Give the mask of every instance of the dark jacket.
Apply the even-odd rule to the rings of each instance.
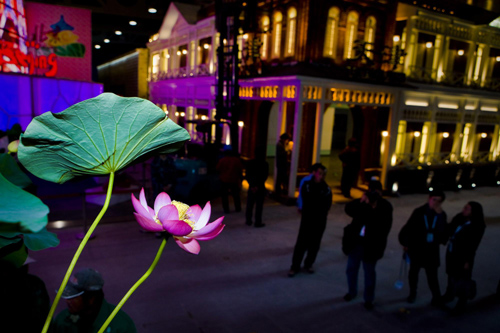
[[[450,238],[446,253],[446,273],[452,275],[461,275],[464,270],[465,263],[469,263],[469,271],[471,271],[473,266],[476,251],[483,236],[485,229],[485,225],[482,223],[471,223],[469,219],[460,213],[455,216],[447,228],[447,233]]]
[[[265,183],[268,177],[269,173],[269,167],[268,162],[264,159],[252,159],[247,163],[246,170],[246,177],[245,177],[249,184],[249,188],[258,188],[258,190],[265,190]]]
[[[308,220],[315,219],[319,222],[323,222],[326,223],[328,212],[332,204],[332,193],[330,187],[324,182],[316,183],[313,179],[304,183],[301,189],[301,195],[303,203],[302,214],[302,219],[306,219]],[[311,224],[311,221],[307,222]]]
[[[380,197],[375,208],[366,203],[361,203],[360,198],[349,203],[345,207],[346,214],[353,218],[352,222],[345,230],[349,235],[345,234],[345,237],[350,237],[350,240],[344,239],[351,244],[344,244],[348,247],[345,251],[348,255],[351,249],[359,245],[363,246],[363,260],[368,261],[375,261],[382,258],[387,244],[387,238],[392,225],[393,206],[386,200]],[[365,227],[364,236],[359,236],[364,225]]]
[[[447,243],[447,217],[445,212],[438,214],[429,208],[428,203],[415,209],[408,220],[399,233],[399,241],[401,245],[408,248],[408,253],[410,257],[410,263],[415,263],[423,267],[438,267],[440,264],[439,245]],[[428,234],[432,234],[432,241],[428,241]],[[434,227],[432,227],[434,223],[434,218],[436,218]],[[427,218],[427,228],[425,216]]]

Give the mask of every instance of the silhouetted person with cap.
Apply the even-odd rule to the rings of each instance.
[[[343,251],[348,257],[346,272],[348,284],[348,292],[344,297],[345,301],[349,301],[356,297],[358,290],[358,275],[360,264],[363,263],[364,277],[364,306],[369,310],[373,308],[374,294],[375,296],[376,273],[375,268],[377,261],[382,258],[387,244],[387,238],[392,225],[393,213],[393,208],[391,204],[382,197],[382,184],[376,180],[370,181],[368,189],[361,198],[346,204],[345,209],[346,214],[353,218],[351,224],[345,228],[343,243]]]
[[[357,146],[357,142],[355,138],[349,139],[347,147],[340,152],[339,158],[342,162],[341,190],[341,191],[345,198],[351,198],[351,189],[356,183],[359,171],[360,165],[360,155],[359,150]]]
[[[86,268],[79,271],[71,277],[61,297],[65,299],[68,307],[59,314],[52,323],[51,332],[58,333],[91,333],[98,332],[108,317],[113,311],[115,306],[110,304],[105,300],[103,290],[104,281],[100,273],[90,268]],[[132,320],[124,311],[120,310],[113,319],[105,332],[122,333],[136,333],[136,329]]]
[[[428,284],[432,295],[432,305],[441,305],[441,296],[438,278],[438,268],[440,264],[440,244],[445,244],[447,240],[447,215],[443,210],[441,205],[445,198],[445,193],[439,190],[435,190],[429,193],[428,202],[424,205],[415,209],[408,220],[399,233],[399,241],[408,255],[410,260],[410,266],[408,275],[409,281],[410,293],[407,300],[410,304],[415,302],[420,269],[424,267],[427,277]]]
[[[326,168],[321,164],[314,164],[312,171],[312,179],[304,183],[301,190],[302,202],[302,215],[300,225],[299,232],[293,254],[291,267],[288,276],[292,277],[300,271],[300,267],[305,254],[307,253],[304,263],[304,270],[310,274],[314,273],[313,265],[320,247],[323,234],[326,227],[328,212],[332,204],[332,194],[331,190],[324,180],[326,175]]]
[[[240,195],[243,170],[244,166],[237,152],[227,151],[224,157],[220,159],[217,164],[216,169],[219,174],[219,178],[221,183],[221,198],[224,212],[229,213],[229,195],[230,193],[233,197],[236,212],[241,212],[241,199]]]
[[[265,225],[262,221],[263,204],[267,193],[265,183],[269,174],[269,165],[265,158],[265,148],[259,147],[256,152],[256,157],[248,162],[246,168],[246,179],[249,185],[247,196],[246,215],[246,224],[250,226],[252,222],[253,209],[255,205],[255,227],[264,227]]]
[[[290,141],[290,137],[287,133],[283,133],[280,138],[276,145],[276,166],[275,189],[275,194],[279,196],[287,190],[288,180],[288,174],[289,168],[287,146]]]
[[[454,309],[456,313],[464,312],[468,297],[472,287],[472,272],[476,251],[483,236],[486,227],[484,219],[483,208],[478,202],[470,201],[464,207],[461,213],[456,215],[448,226],[449,241],[446,253],[446,272],[448,276],[448,282],[447,289],[442,299],[444,303],[448,303],[458,296],[458,301]]]

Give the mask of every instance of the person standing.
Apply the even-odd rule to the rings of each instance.
[[[61,297],[66,300],[68,308],[60,312],[52,323],[50,332],[57,333],[76,333],[83,332],[94,333],[98,332],[109,316],[114,311],[115,306],[110,304],[105,300],[103,290],[104,280],[99,272],[90,268],[84,268],[73,275],[63,292]],[[135,325],[131,318],[123,311],[120,309],[107,328],[106,332],[125,333],[135,333],[136,329]]]
[[[221,182],[221,193],[223,209],[226,214],[229,213],[229,192],[232,195],[234,202],[236,212],[241,212],[241,200],[240,196],[242,177],[243,169],[243,165],[239,157],[239,154],[235,152],[230,151],[222,158],[221,158],[217,164],[216,169],[219,174],[219,178]]]
[[[246,224],[251,226],[252,224],[253,209],[255,205],[255,227],[257,228],[266,226],[262,221],[263,205],[267,191],[265,185],[267,179],[269,174],[269,165],[265,158],[265,150],[258,148],[255,158],[249,161],[246,168],[246,176],[249,186],[247,195],[246,218]]]
[[[318,163],[313,166],[312,175],[312,179],[304,183],[302,187],[301,192],[303,202],[301,219],[299,231],[293,254],[291,267],[288,276],[293,278],[300,270],[301,264],[305,254],[307,253],[304,263],[304,270],[310,274],[314,273],[313,265],[320,247],[321,240],[326,226],[328,212],[332,204],[332,193],[330,188],[324,180],[326,175],[326,169],[323,165]]]
[[[424,205],[415,209],[408,220],[399,233],[399,241],[408,255],[410,260],[410,267],[408,276],[409,280],[410,293],[407,300],[410,304],[415,302],[420,269],[424,267],[427,277],[428,284],[432,294],[432,305],[441,305],[441,297],[440,288],[438,280],[438,268],[440,264],[440,258],[439,245],[447,242],[447,217],[442,208],[442,203],[445,199],[445,194],[441,191],[435,190],[429,193],[428,202]]]
[[[348,144],[346,148],[340,152],[339,157],[342,163],[341,190],[342,194],[347,198],[351,198],[351,189],[356,183],[360,167],[360,155],[359,150],[357,146],[357,142],[355,138],[350,138]]]
[[[275,194],[279,196],[280,195],[287,190],[289,165],[287,147],[290,141],[290,137],[287,133],[283,133],[280,138],[276,145],[276,167],[275,190]]]
[[[343,238],[343,249],[348,256],[346,272],[348,284],[348,292],[344,297],[345,301],[350,301],[356,297],[358,289],[358,275],[360,264],[363,263],[364,277],[364,283],[365,287],[364,292],[365,308],[369,310],[373,309],[374,294],[375,296],[376,273],[375,268],[377,261],[382,258],[387,244],[387,238],[392,225],[393,213],[393,208],[391,204],[382,197],[382,184],[378,181],[372,180],[369,184],[368,191],[364,193],[362,197],[349,203],[345,207],[346,214],[353,218],[351,224],[347,227],[346,232],[350,233],[350,245],[344,244]]]
[[[446,272],[448,276],[448,282],[447,289],[442,298],[443,303],[448,303],[458,296],[458,301],[454,309],[455,312],[460,313],[464,311],[468,298],[466,294],[467,290],[457,288],[461,283],[463,287],[472,285],[472,272],[476,251],[483,236],[486,226],[484,220],[483,207],[477,202],[471,201],[466,204],[461,212],[454,217],[448,227],[449,242],[447,247],[446,256]]]

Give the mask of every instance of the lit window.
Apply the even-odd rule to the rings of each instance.
[[[153,75],[158,73],[159,69],[160,61],[160,54],[158,53],[156,53],[152,55],[152,68],[151,72]]]
[[[288,11],[287,20],[287,34],[286,39],[285,56],[292,56],[294,55],[295,45],[296,25],[297,17],[297,12],[295,8],[291,7]]]
[[[274,20],[273,39],[272,58],[279,58],[281,49],[280,49],[282,30],[282,15],[279,11],[274,14]]]
[[[344,59],[348,59],[353,58],[354,54],[354,42],[357,38],[358,28],[358,24],[359,16],[357,12],[352,11],[348,14],[347,19],[346,32],[344,50]]]
[[[366,43],[366,49],[365,47],[366,54],[368,58],[373,59],[373,52],[375,39],[376,27],[376,21],[375,17],[371,16],[370,15],[366,21],[364,42],[365,41]]]
[[[327,27],[326,25],[324,47],[323,54],[325,57],[329,57],[334,59],[336,58],[337,38],[338,27],[339,15],[339,9],[336,7],[331,7],[328,13]]]
[[[269,46],[269,36],[270,20],[268,16],[264,16],[261,21],[262,35],[261,57],[263,59],[267,59],[267,57]]]

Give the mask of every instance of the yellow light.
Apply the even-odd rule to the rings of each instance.
[[[118,30],[116,30],[115,33],[117,35],[122,35],[122,32]]]
[[[248,34],[244,34],[243,37],[244,40],[247,40],[248,38]]]
[[[487,133],[483,133],[485,132],[481,133],[481,138],[486,138],[487,137]]]
[[[206,120],[209,118],[205,115],[202,115],[201,118],[202,120]]]
[[[138,25],[137,24],[137,22],[132,20],[130,22],[129,20],[129,25],[134,26]]]
[[[203,47],[205,49],[209,49],[210,45],[208,44],[204,44]]]
[[[182,54],[186,55],[187,54],[187,50],[185,48],[183,51],[182,49]]]
[[[419,131],[415,131],[414,133],[414,137],[420,137],[421,133]]]
[[[238,124],[239,127],[243,127],[244,126],[244,122],[243,121],[239,121]]]
[[[181,55],[181,51],[177,51],[177,55]]]
[[[431,42],[427,42],[425,45],[426,49],[427,47],[428,49],[433,47],[433,43]]]
[[[443,138],[448,138],[449,137],[449,133],[447,132],[443,132],[442,134]]]
[[[393,35],[393,41],[397,43],[398,42],[400,41],[400,36],[399,35],[395,35],[394,37]]]
[[[111,40],[107,39],[102,40],[105,42],[103,43],[110,43],[110,41]]]
[[[496,62],[500,62],[500,56],[498,56],[494,59],[496,59]]]
[[[180,115],[181,117],[185,117],[185,112],[181,112]]]
[[[157,13],[157,9],[153,8],[149,8],[148,11],[148,12],[153,14],[156,13]]]
[[[388,131],[382,131],[382,136],[384,137],[388,137],[389,134]]]
[[[464,50],[458,50],[457,52],[458,56],[463,56],[464,54]]]
[[[175,112],[175,116],[178,117],[179,116],[179,112]]]
[[[102,47],[98,44],[96,44],[95,47],[95,49],[99,49]]]

